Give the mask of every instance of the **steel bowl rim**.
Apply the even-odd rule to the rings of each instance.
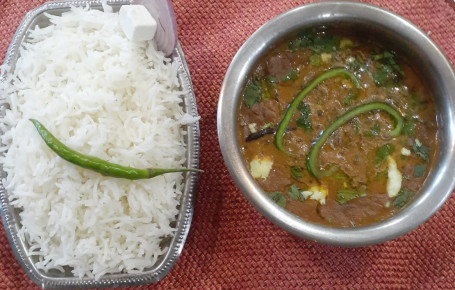
[[[455,171],[454,132],[455,97],[449,92],[455,92],[455,74],[449,62],[442,52],[424,32],[402,17],[394,13],[373,5],[355,2],[331,1],[300,6],[282,13],[265,24],[253,33],[241,47],[233,59],[227,71],[221,88],[218,106],[217,123],[219,142],[225,163],[234,181],[248,201],[264,216],[278,226],[299,237],[327,244],[342,246],[363,246],[375,244],[393,239],[410,231],[426,221],[440,208],[450,195],[455,184],[455,179],[443,177]],[[421,40],[421,47],[443,77],[444,86],[448,94],[444,100],[447,104],[447,108],[443,108],[446,120],[439,118],[438,122],[442,123],[445,139],[441,140],[446,145],[438,157],[438,164],[431,174],[432,182],[426,183],[422,194],[397,215],[385,221],[370,226],[354,228],[332,228],[309,223],[287,212],[272,202],[259,187],[251,176],[241,156],[237,141],[235,121],[239,95],[251,67],[270,44],[282,37],[287,31],[304,26],[330,22],[332,21],[369,22],[400,34],[404,37],[410,37],[410,41]],[[291,24],[289,19],[296,21]]]

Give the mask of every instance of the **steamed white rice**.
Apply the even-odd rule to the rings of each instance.
[[[38,256],[37,267],[46,271],[70,266],[75,276],[82,277],[86,276],[98,278],[107,273],[139,272],[155,264],[158,256],[167,250],[159,246],[163,237],[172,236],[175,230],[170,224],[175,220],[183,187],[183,175],[178,173],[164,175],[152,179],[134,181],[112,178],[75,166],[59,157],[47,147],[29,120],[34,118],[40,121],[60,140],[72,149],[116,163],[137,168],[159,167],[164,168],[176,168],[185,166],[186,149],[184,142],[185,131],[182,125],[195,120],[182,112],[182,93],[177,77],[178,64],[172,63],[149,42],[129,42],[119,26],[118,14],[78,8],[74,8],[60,17],[48,15],[53,25],[43,28],[34,28],[20,51],[20,56],[13,73],[5,66],[1,69],[8,72],[6,81],[0,84],[1,101],[10,105],[5,117],[0,119],[4,157],[0,159],[7,177],[3,182],[12,204],[21,210],[21,235],[31,246],[28,254]]]

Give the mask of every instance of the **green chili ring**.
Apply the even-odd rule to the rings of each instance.
[[[336,68],[327,71],[323,73],[313,80],[304,90],[300,92],[290,104],[282,120],[278,126],[275,136],[275,145],[280,151],[284,151],[283,144],[283,138],[287,127],[298,105],[312,89],[314,89],[318,84],[327,79],[330,78],[343,75],[349,78],[354,84],[356,88],[360,88],[361,86],[359,81],[352,73],[347,70],[343,68]]]
[[[156,168],[140,169],[114,164],[92,156],[82,154],[71,149],[62,143],[55,137],[38,121],[34,119],[29,119],[34,125],[42,138],[49,148],[62,158],[67,161],[76,165],[99,173],[105,176],[128,179],[132,180],[152,178],[166,173],[179,172],[203,172],[198,169],[183,168],[175,169],[166,169]]]
[[[319,179],[325,176],[329,175],[334,172],[335,166],[324,172],[318,168],[316,160],[319,152],[325,142],[330,135],[337,129],[342,125],[348,121],[361,114],[374,110],[384,110],[394,118],[396,122],[395,128],[389,132],[389,137],[395,137],[400,134],[404,124],[403,119],[399,112],[389,105],[385,103],[378,102],[374,102],[361,105],[350,110],[341,116],[332,123],[320,136],[313,144],[309,152],[307,166],[310,173]]]

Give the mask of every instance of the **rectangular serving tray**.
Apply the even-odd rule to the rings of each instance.
[[[162,240],[163,247],[168,247],[168,251],[160,257],[154,266],[146,269],[143,273],[133,274],[122,273],[116,274],[106,274],[97,281],[91,278],[79,278],[74,276],[68,267],[65,272],[53,271],[45,272],[36,268],[34,264],[37,258],[26,255],[29,245],[17,234],[21,223],[19,215],[20,210],[13,207],[8,200],[8,192],[0,183],[0,213],[7,236],[15,257],[30,279],[41,288],[75,288],[128,286],[145,284],[157,282],[167,275],[174,265],[182,250],[190,227],[192,218],[196,191],[197,173],[185,173],[184,189],[180,202],[179,214],[176,218],[176,231],[174,236]],[[28,12],[20,24],[7,51],[4,63],[14,69],[16,62],[19,57],[19,48],[24,41],[29,30],[37,25],[41,27],[47,27],[50,23],[44,13],[59,15],[69,10],[71,6],[88,6],[92,9],[102,10],[101,0],[96,1],[62,1],[48,2]],[[178,78],[184,93],[184,111],[193,116],[198,116],[194,92],[188,69],[182,49],[178,43],[171,57],[173,62],[179,63]],[[195,122],[186,126],[187,130],[186,142],[187,148],[187,160],[186,167],[197,168],[199,161],[199,123]],[[131,1],[120,1],[114,0],[107,3],[117,12],[122,5],[129,5]],[[2,168],[0,168],[0,176],[3,180],[6,175]],[[0,114],[4,116],[6,107],[0,107]],[[0,81],[6,81],[5,72],[0,77]]]

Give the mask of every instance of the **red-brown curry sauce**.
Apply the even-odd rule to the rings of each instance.
[[[379,45],[343,31],[317,29],[303,32],[290,40],[281,42],[261,58],[246,85],[238,113],[238,138],[242,154],[251,173],[253,160],[274,162],[267,177],[257,177],[256,181],[273,199],[292,213],[308,221],[330,226],[345,227],[368,225],[385,219],[398,212],[418,192],[427,176],[436,154],[437,138],[436,109],[429,93],[413,69],[392,51],[386,49]],[[347,111],[362,104],[372,102],[384,102],[391,105],[401,114],[406,122],[400,136],[392,138],[387,134],[395,125],[394,120],[386,112],[377,110],[362,114],[343,125],[328,138],[319,153],[318,160],[321,169],[338,164],[339,170],[333,174],[318,180],[307,171],[307,156],[313,143],[328,126]],[[358,78],[362,86],[360,90],[356,90],[349,79],[341,77],[329,78],[318,85],[303,99],[302,104],[294,113],[283,140],[284,152],[279,151],[274,143],[275,131],[290,103],[315,77],[328,70],[337,67],[345,67]],[[392,157],[402,176],[401,190],[396,197],[388,197],[387,186],[390,162],[388,156]],[[329,191],[323,205],[320,200],[306,199],[300,194],[313,186],[321,186]]]

